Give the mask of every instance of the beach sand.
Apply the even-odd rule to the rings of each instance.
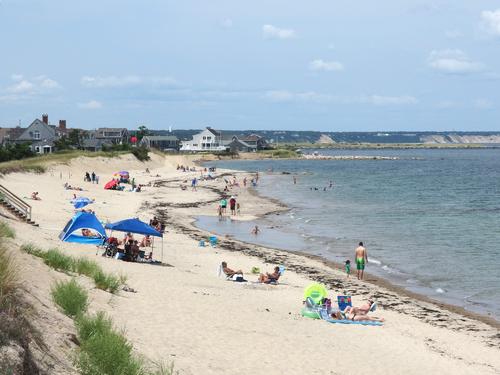
[[[29,197],[32,191],[39,191],[40,201],[27,200],[33,206],[33,219],[41,226],[37,228],[17,221],[4,218],[16,231],[15,245],[31,242],[45,249],[56,247],[68,254],[94,259],[107,271],[127,275],[127,282],[137,293],[122,291],[116,296],[94,288],[88,279],[79,276],[79,281],[89,289],[91,312],[105,311],[125,333],[137,352],[155,363],[174,363],[180,374],[342,374],[348,373],[375,374],[500,374],[500,335],[498,322],[403,291],[371,276],[364,282],[346,278],[336,266],[319,258],[242,243],[229,238],[222,239],[217,247],[198,247],[198,241],[209,236],[192,225],[194,215],[217,215],[217,204],[224,186],[223,178],[200,182],[197,191],[179,189],[181,184],[200,173],[176,171],[176,164],[194,165],[192,159],[179,156],[164,157],[154,154],[150,162],[142,163],[130,155],[113,158],[79,158],[63,165],[52,165],[45,174],[12,174],[1,177],[0,183],[22,197]],[[96,247],[60,242],[57,236],[74,212],[70,203],[73,193],[96,199],[90,207],[102,221],[115,221],[135,216],[146,222],[155,214],[167,223],[163,247],[163,266],[123,262],[96,255]],[[28,296],[36,308],[43,337],[63,356],[70,357],[76,346],[71,339],[75,332],[71,321],[58,312],[50,298],[50,288],[55,280],[68,279],[67,275],[49,269],[38,259],[17,251],[17,260]],[[383,327],[333,324],[301,317],[304,288],[313,281],[325,282],[334,301],[338,294],[352,294],[355,306],[370,297],[379,303],[374,315],[387,319]],[[259,197],[252,190],[241,187],[230,190],[242,204],[243,212],[239,220],[249,220],[273,211],[287,209],[278,202]],[[116,171],[126,169],[139,184],[156,181],[157,187],[146,187],[142,193],[107,191],[102,188]],[[288,268],[277,286],[256,284],[257,276],[250,273],[252,266],[267,272],[280,263]],[[218,277],[217,268],[224,259],[232,269],[242,269],[250,283],[235,283]],[[85,171],[95,171],[100,177],[100,185],[82,182]],[[64,363],[52,373],[72,373],[71,363]],[[64,182],[85,188],[83,192],[64,190]],[[217,174],[235,174],[240,182],[245,173],[217,170]],[[161,259],[161,247],[157,239],[154,258]]]

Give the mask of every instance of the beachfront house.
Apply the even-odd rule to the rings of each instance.
[[[232,136],[231,141],[227,145],[231,152],[255,152],[258,150],[266,149],[269,147],[265,139],[261,136],[254,134],[246,136]]]
[[[14,139],[10,139],[9,142],[22,143],[29,143],[32,151],[36,153],[43,154],[54,152],[54,141],[67,134],[66,121],[61,119],[59,122],[59,126],[51,125],[49,123],[48,114],[42,114],[42,120],[36,118],[19,136]]]
[[[190,141],[183,141],[180,150],[183,151],[189,151],[193,152],[204,151],[224,151],[227,149],[226,145],[223,141],[222,133],[211,128],[212,127],[208,127],[197,134],[193,135],[193,139]]]
[[[125,128],[98,128],[95,132],[95,139],[99,140],[103,143],[108,144],[124,144],[129,143],[129,131]]]
[[[110,146],[118,144],[124,144],[129,143],[129,131],[125,128],[97,128],[99,129],[88,131],[83,132],[83,149],[90,151],[100,151],[103,147]]]
[[[139,143],[139,146],[148,148],[149,149],[156,149],[162,151],[179,151],[179,139],[175,136],[148,136],[143,137]]]

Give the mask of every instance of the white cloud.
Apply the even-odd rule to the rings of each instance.
[[[362,97],[360,101],[365,102],[375,105],[379,106],[388,105],[410,105],[417,104],[418,100],[415,97],[406,95],[400,96],[390,96],[372,95],[370,96]]]
[[[60,86],[58,82],[49,78],[43,78],[40,83],[40,87],[48,89],[51,89],[60,88]]]
[[[484,11],[481,13],[481,17],[482,25],[487,32],[496,36],[500,36],[500,9],[498,9],[494,11]]]
[[[99,76],[85,76],[81,78],[81,83],[84,87],[91,88],[116,88],[140,86],[144,85],[157,86],[167,86],[176,84],[175,78],[167,77],[145,77],[133,75],[128,75],[126,76],[107,76],[103,77]]]
[[[324,102],[329,102],[334,101],[334,97],[330,95],[317,93],[313,91],[299,92],[294,92],[286,90],[273,90],[265,92],[264,96],[265,99],[275,102],[313,102],[317,103]]]
[[[458,74],[464,74],[477,72],[483,70],[484,67],[482,63],[473,61],[462,51],[458,49],[446,49],[448,50],[432,51],[428,59],[428,65],[432,68],[445,73]]]
[[[474,107],[478,109],[489,109],[493,107],[493,103],[490,100],[482,98],[477,98],[479,99],[475,99],[473,102]]]
[[[7,88],[7,91],[16,94],[26,94],[33,93],[35,86],[34,84],[26,80],[22,80],[17,83]]]
[[[445,32],[445,37],[449,39],[457,39],[462,37],[463,35],[461,31],[457,30],[448,30],[446,31]]]
[[[80,103],[79,102],[78,107],[82,109],[86,109],[93,110],[102,108],[102,103],[98,101],[94,100],[90,100],[90,101],[84,103]]]
[[[343,65],[339,62],[335,61],[325,61],[321,59],[318,59],[311,61],[309,65],[309,69],[319,71],[340,71],[344,69]]]
[[[232,19],[228,18],[225,19],[220,23],[221,27],[228,29],[232,27],[233,26],[233,22]]]
[[[284,29],[276,27],[272,25],[267,24],[262,27],[262,31],[265,38],[276,39],[287,39],[294,38],[295,36],[295,31],[292,29]]]

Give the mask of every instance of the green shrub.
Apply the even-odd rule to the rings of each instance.
[[[52,296],[56,304],[61,307],[66,315],[71,316],[76,316],[80,315],[86,311],[88,304],[88,296],[86,291],[73,279],[68,282],[57,282],[55,286],[52,289]]]
[[[137,148],[132,148],[131,152],[138,160],[142,161],[146,161],[150,160],[150,158],[148,154],[148,149],[144,147],[135,147]]]
[[[93,275],[100,271],[102,272],[101,268],[95,261],[89,260],[85,258],[79,258],[74,261],[74,270],[76,273],[90,277],[93,277]]]
[[[43,257],[45,264],[57,270],[68,272],[73,270],[74,266],[74,259],[70,256],[65,255],[56,249],[50,249],[45,253]]]
[[[133,356],[132,351],[132,346],[122,334],[113,330],[111,320],[102,313],[98,313],[95,317],[84,317],[77,320],[77,329],[79,337],[81,343],[79,355],[76,362],[77,367],[82,375],[139,375],[144,374],[142,362]]]
[[[13,238],[15,238],[15,231],[6,223],[2,221],[0,221],[0,237]]]

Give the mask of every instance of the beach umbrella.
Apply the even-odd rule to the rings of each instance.
[[[104,189],[108,190],[111,189],[117,185],[117,182],[114,180],[112,180],[105,184]]]
[[[93,200],[86,197],[77,197],[77,198],[72,200],[71,203],[74,205],[75,209],[83,208],[84,207],[94,202]]]

